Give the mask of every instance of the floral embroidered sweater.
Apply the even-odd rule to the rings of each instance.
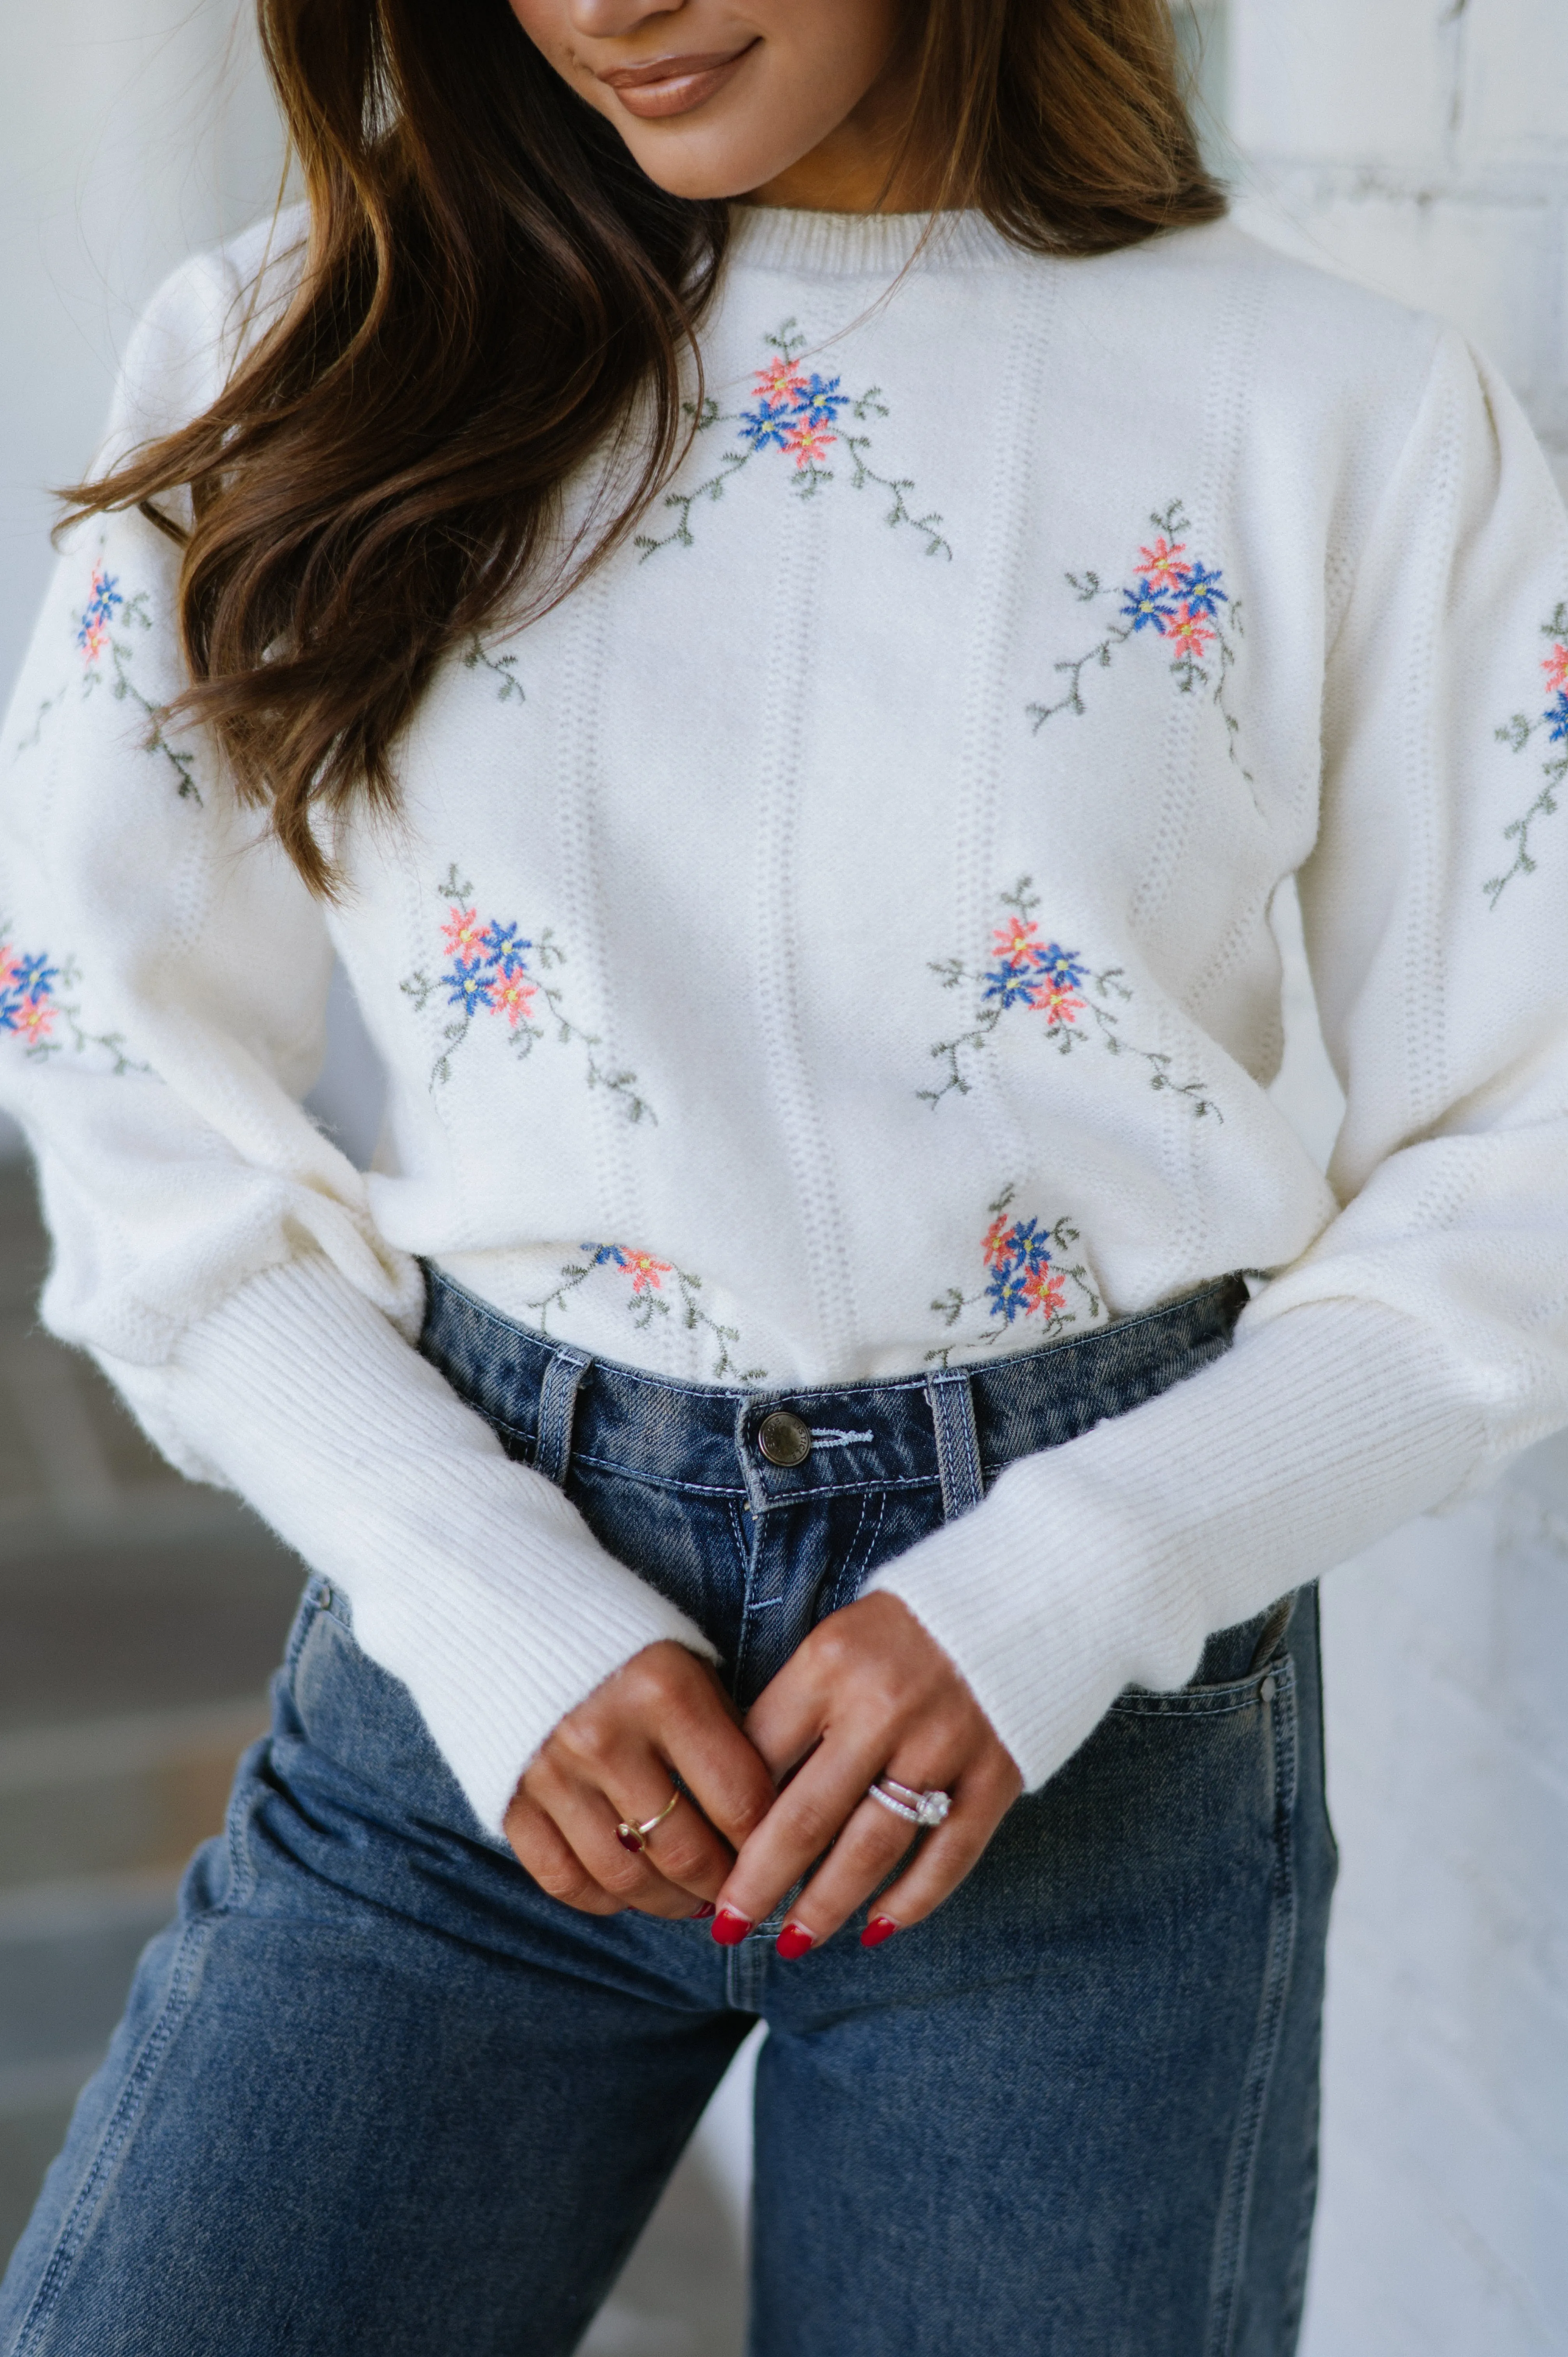
[[[210,743],[158,717],[179,682],[173,547],[135,514],[81,527],[64,551],[0,748],[0,1082],[36,1148],[57,1249],[45,1317],[97,1357],[176,1462],[240,1491],[351,1598],[361,1643],[407,1684],[488,1829],[553,1723],[638,1649],[700,1633],[595,1543],[560,1491],[502,1450],[415,1351],[425,1255],[513,1318],[601,1357],[739,1391],[902,1375],[1077,1336],[1239,1268],[1262,1274],[1231,1355],[1156,1401],[1004,1474],[983,1504],[880,1573],[960,1664],[1032,1785],[1068,1758],[1125,1683],[1180,1684],[1204,1640],[1409,1516],[1461,1495],[1568,1415],[1568,528],[1516,404],[1455,332],[1209,227],[1090,261],[1026,257],[972,216],[950,219],[916,258],[917,221],[747,213],[704,335],[705,393],[682,470],[623,551],[545,619],[450,659],[401,744],[402,820],[340,832],[346,895],[324,909],[232,796]],[[154,304],[127,363],[112,432],[116,447],[194,413],[290,277],[255,237],[182,270]],[[1325,1030],[1349,1105],[1326,1181],[1266,1092],[1281,1054],[1280,970],[1269,908],[1297,875]],[[388,1071],[391,1110],[374,1168],[362,1176],[306,1115],[336,952]]]

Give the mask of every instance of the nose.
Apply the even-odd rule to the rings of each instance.
[[[569,14],[574,29],[585,36],[599,39],[626,37],[654,17],[676,18],[685,13],[685,0],[570,0]]]

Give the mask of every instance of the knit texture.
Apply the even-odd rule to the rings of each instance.
[[[708,327],[690,450],[628,544],[547,617],[460,649],[439,671],[396,754],[401,820],[340,827],[341,902],[324,910],[233,795],[211,743],[160,716],[180,683],[174,547],[137,515],[91,522],[68,543],[0,746],[0,1091],[34,1141],[57,1250],[45,1317],[99,1356],[175,1461],[236,1487],[352,1599],[361,1641],[409,1686],[487,1827],[549,1726],[643,1643],[698,1634],[599,1549],[554,1490],[502,1453],[416,1355],[424,1255],[521,1322],[589,1352],[741,1394],[982,1362],[1150,1308],[1234,1267],[1265,1274],[1229,1359],[1133,1415],[1007,1474],[982,1507],[880,1575],[952,1652],[1033,1783],[1068,1757],[1122,1684],[1179,1682],[1205,1636],[1419,1510],[1457,1496],[1568,1416],[1568,523],[1509,393],[1451,330],[1260,250],[1224,224],[1086,261],[1023,256],[977,218],[867,220],[745,213]],[[293,283],[298,221],[178,273],[140,329],[108,429],[115,449],[193,414]],[[1268,1095],[1282,1042],[1272,898],[1293,874],[1347,1119],[1326,1180]],[[372,1171],[360,1173],[306,1116],[334,955],[344,964],[390,1081],[388,1126]]]
[[[267,1270],[183,1336],[171,1361],[154,1370],[106,1364],[151,1428],[172,1426],[198,1470],[258,1501],[279,1533],[310,1564],[338,1566],[352,1599],[357,1638],[373,1658],[409,1684],[483,1827],[498,1830],[523,1765],[560,1717],[562,1694],[582,1697],[643,1646],[671,1639],[710,1659],[714,1650],[689,1619],[601,1549],[557,1488],[530,1469],[509,1460],[489,1429],[344,1277],[318,1258]]]

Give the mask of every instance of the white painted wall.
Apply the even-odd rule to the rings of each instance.
[[[1331,1577],[1324,1593],[1330,1794],[1345,1861],[1330,1946],[1322,2195],[1304,2357],[1507,2357],[1568,2350],[1568,1444],[1537,1449],[1495,1495],[1451,1519],[1416,1523]],[[1231,0],[1230,125],[1243,156],[1241,217],[1276,242],[1453,317],[1494,355],[1524,401],[1568,485],[1568,6],[1563,0]],[[1307,1010],[1297,1003],[1296,1064],[1283,1084],[1310,1126],[1331,1110]]]
[[[271,206],[282,167],[282,140],[257,51],[249,0],[7,0],[0,57],[0,716],[6,706],[52,560],[48,533],[58,511],[48,490],[85,472],[106,414],[117,360],[138,311],[166,272],[189,253],[231,233]],[[0,1115],[0,1159],[20,1151],[19,1133]]]
[[[160,278],[187,253],[233,231],[265,210],[276,190],[282,145],[254,46],[252,8],[238,0],[9,0],[0,60],[0,702],[7,696],[49,565],[48,486],[81,474],[91,456],[127,328]]]

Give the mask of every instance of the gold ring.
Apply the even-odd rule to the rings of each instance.
[[[681,1798],[680,1791],[676,1790],[664,1808],[653,1817],[639,1824],[622,1819],[617,1824],[617,1837],[624,1847],[632,1852],[640,1853],[647,1848],[647,1838],[672,1812]]]

